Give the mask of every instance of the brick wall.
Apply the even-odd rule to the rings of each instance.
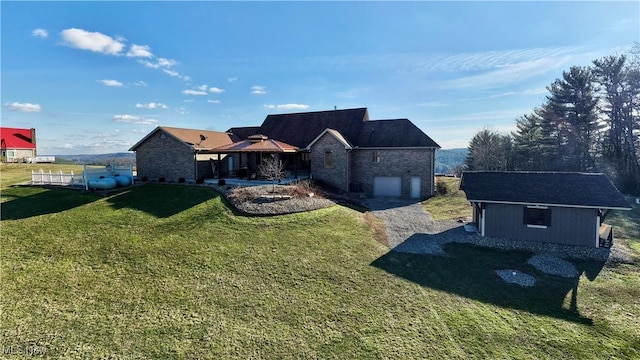
[[[139,146],[136,152],[136,156],[137,178],[147,177],[150,180],[156,180],[161,177],[165,177],[166,181],[178,181],[179,178],[183,177],[187,180],[195,181],[194,155],[191,149],[183,143],[168,135],[163,140],[160,136],[164,131],[158,131]]]
[[[334,137],[327,132],[311,147],[311,173],[314,179],[323,181],[345,191],[349,191],[348,186],[349,182],[347,177],[348,175],[349,154],[342,143],[341,143]],[[333,165],[330,167],[325,167],[325,152],[330,151],[333,157]]]
[[[410,186],[412,177],[420,177],[420,194],[421,198],[426,198],[434,195],[434,178],[433,149],[381,149],[375,150],[371,149],[357,149],[352,152],[351,162],[352,166],[351,171],[351,181],[360,183],[366,194],[370,196],[373,194],[373,184],[375,176],[401,177],[402,197],[410,198]],[[378,151],[380,162],[373,162],[374,151]]]

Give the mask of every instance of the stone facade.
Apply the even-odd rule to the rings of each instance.
[[[311,174],[314,179],[322,181],[338,188],[344,191],[349,191],[349,153],[345,146],[333,136],[326,132],[323,136],[314,143],[311,149]],[[325,156],[331,153],[332,160],[332,164],[325,164]]]
[[[411,177],[420,177],[420,198],[422,199],[430,197],[434,195],[434,159],[435,149],[427,148],[421,149],[354,149],[351,156],[351,182],[359,184],[367,195],[371,196],[373,192],[374,177],[401,177],[401,196],[405,198],[409,198],[411,194]],[[374,153],[377,152],[379,162],[374,162]]]
[[[140,178],[146,177],[150,180],[157,180],[162,177],[169,181],[178,181],[179,177],[189,181],[195,181],[195,160],[193,150],[187,145],[162,131],[158,131],[147,139],[136,151],[136,157],[137,177]]]

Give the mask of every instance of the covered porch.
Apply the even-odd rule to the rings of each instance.
[[[224,178],[227,184],[243,184],[260,185],[259,182],[271,184],[271,180],[265,179],[261,175],[259,170],[264,161],[273,159],[282,163],[283,175],[278,182],[290,182],[304,178],[308,178],[310,174],[309,165],[305,166],[304,155],[309,153],[302,153],[298,147],[275,140],[269,139],[265,135],[255,134],[245,140],[207,150],[206,154],[215,155],[211,159],[213,171],[213,182]]]

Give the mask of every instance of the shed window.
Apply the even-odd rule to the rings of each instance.
[[[380,152],[378,151],[373,151],[372,158],[372,162],[375,163],[379,163],[380,161]]]
[[[523,220],[524,224],[530,227],[536,227],[545,228],[551,226],[551,209],[544,207],[525,207],[524,210]]]
[[[332,168],[334,165],[333,153],[330,151],[325,151],[324,156],[324,167],[327,168]]]

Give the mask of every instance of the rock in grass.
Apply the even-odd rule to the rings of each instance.
[[[535,286],[536,281],[534,276],[529,275],[524,273],[517,270],[507,269],[502,270],[495,270],[496,274],[503,280],[508,283],[515,284],[525,287],[530,287]]]
[[[569,278],[573,278],[579,276],[578,270],[576,268],[573,264],[567,261],[552,255],[546,254],[536,255],[528,260],[528,264],[532,265],[538,270],[548,274]]]

